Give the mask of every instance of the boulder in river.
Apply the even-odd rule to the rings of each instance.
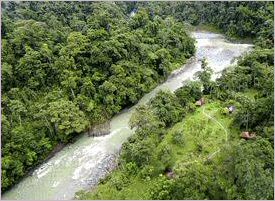
[[[110,121],[108,121],[102,124],[97,125],[91,128],[89,128],[88,132],[88,136],[93,137],[95,137],[107,135],[110,133]]]

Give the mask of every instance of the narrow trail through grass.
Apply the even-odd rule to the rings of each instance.
[[[216,122],[217,124],[221,126],[221,127],[225,132],[225,139],[227,143],[228,140],[228,133],[225,127],[215,118],[211,116],[206,113],[205,112],[205,107],[203,107],[203,111],[202,111],[204,115]]]
[[[205,106],[203,106],[202,113],[208,118],[214,121],[215,122],[224,130],[225,134],[225,140],[227,143],[228,139],[228,132],[226,128],[214,117],[210,115],[205,112]],[[204,161],[209,160],[213,158],[216,154],[220,152],[220,149],[217,150],[210,154],[206,157],[205,157],[200,160],[194,159],[196,160],[186,162],[181,164],[181,166],[183,166],[199,162],[206,162]],[[216,112],[215,110],[214,112]]]

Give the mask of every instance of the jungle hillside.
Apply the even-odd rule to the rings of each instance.
[[[238,58],[236,63],[223,70],[217,79],[213,79],[214,72],[207,58],[200,60],[200,70],[195,73],[194,80],[186,81],[176,91],[161,90],[146,103],[136,107],[129,120],[129,126],[134,132],[122,145],[114,163],[115,168],[94,187],[76,193],[75,198],[83,200],[130,199],[160,200],[209,199],[219,200],[250,199],[274,200],[274,3],[266,1],[235,2],[84,2],[47,1],[42,2],[1,2],[1,76],[1,194],[12,189],[25,178],[30,177],[35,169],[50,159],[63,148],[77,142],[79,138],[95,126],[109,121],[126,110],[139,103],[141,98],[169,79],[172,73],[194,59],[199,48],[191,33],[198,30],[225,36],[226,40],[236,44],[249,43],[253,44],[252,50]]]

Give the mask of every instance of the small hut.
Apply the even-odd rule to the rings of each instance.
[[[109,34],[111,30],[111,25],[108,23],[106,27],[106,30]]]
[[[171,168],[167,168],[165,171],[165,174],[167,178],[172,179],[175,177],[175,174]]]
[[[196,101],[195,105],[197,106],[201,106],[205,104],[205,99],[203,98],[199,99],[201,100]]]
[[[257,135],[253,132],[254,133],[250,133],[246,131],[241,133],[241,137],[247,140],[250,139],[254,139],[256,136]]]
[[[228,109],[229,113],[233,113],[236,109],[236,107],[232,105],[228,107]]]

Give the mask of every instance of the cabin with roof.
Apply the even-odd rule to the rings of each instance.
[[[247,140],[256,138],[256,134],[254,132],[250,133],[247,131],[243,132],[242,132],[240,136],[244,139],[246,139]]]
[[[226,108],[228,108],[229,113],[233,113],[236,109],[236,107],[232,105]]]
[[[199,99],[201,100],[196,101],[195,105],[200,107],[201,106],[205,104],[205,99],[203,98]]]
[[[171,168],[166,168],[165,170],[165,174],[168,179],[172,179],[175,178],[175,174]]]

